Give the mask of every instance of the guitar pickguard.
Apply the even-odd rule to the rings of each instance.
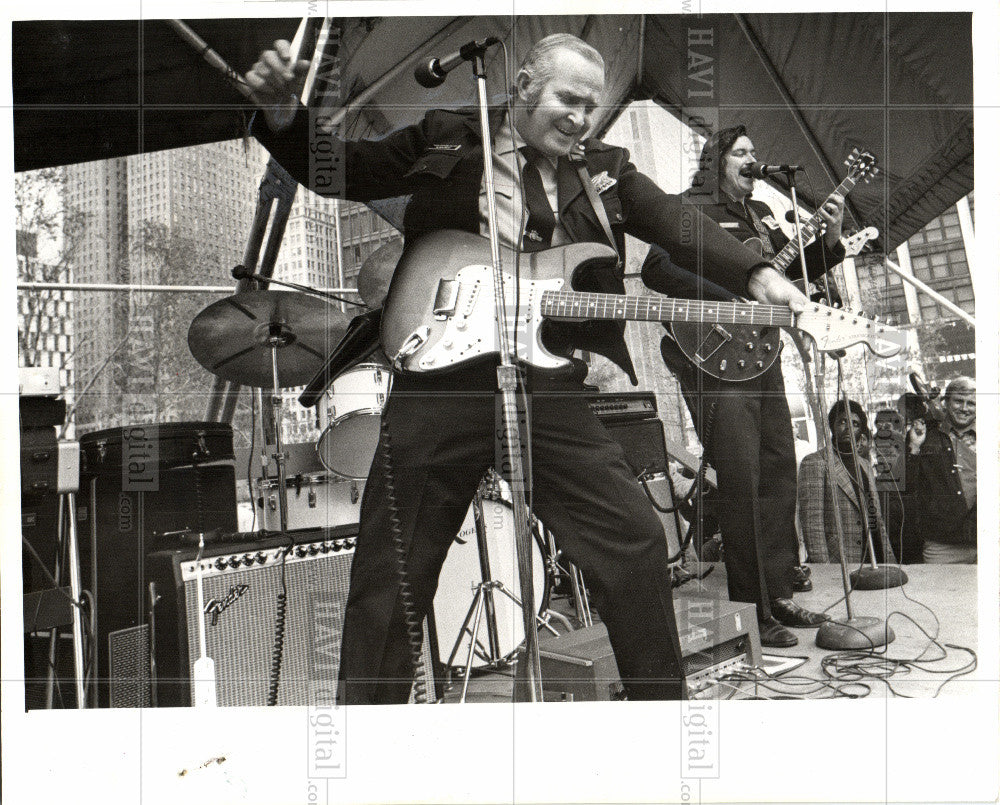
[[[420,372],[428,372],[444,370],[465,362],[499,352],[500,340],[495,311],[495,293],[492,269],[485,265],[468,265],[459,270],[454,278],[455,287],[450,288],[451,301],[447,307],[435,307],[434,318],[444,326],[439,338],[429,343],[414,356]],[[540,312],[541,294],[548,290],[560,290],[565,282],[561,278],[542,280],[521,279],[519,295],[512,275],[504,271],[505,326],[509,344],[516,348],[516,359],[538,368],[553,370],[566,368],[568,360],[552,354],[541,343],[540,332],[543,319]],[[514,305],[520,307],[520,316]]]

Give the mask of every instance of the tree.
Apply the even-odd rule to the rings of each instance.
[[[62,168],[47,168],[39,171],[15,173],[15,208],[17,275],[18,282],[69,282],[72,253],[84,229],[85,217],[83,213],[63,210],[63,199],[66,176]],[[53,302],[64,298],[62,291],[26,290],[20,292],[18,340],[19,360],[25,366],[39,366],[42,351],[41,342],[45,317],[55,315]]]

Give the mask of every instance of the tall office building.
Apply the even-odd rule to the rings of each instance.
[[[126,159],[118,158],[67,166],[64,202],[67,211],[81,215],[81,231],[70,255],[73,282],[81,283],[115,283],[127,281],[124,259],[127,248],[127,228]],[[113,346],[122,339],[124,321],[121,315],[121,297],[113,293],[79,292],[72,310],[74,332],[78,335],[74,349],[75,391],[77,398],[76,425],[78,433],[110,425],[110,409],[119,394],[122,376],[112,354]]]
[[[229,271],[241,258],[253,217],[255,189],[263,170],[264,151],[254,142],[231,141],[68,166],[66,207],[84,214],[83,234],[73,253],[74,281],[97,283],[224,285],[233,283]],[[155,421],[202,418],[212,379],[190,356],[186,336],[190,320],[214,298],[203,294],[148,294],[139,289],[128,292],[79,292],[74,307],[74,329],[78,336],[75,365],[78,399],[77,426],[82,431],[128,423],[131,416],[150,417]]]
[[[873,254],[860,257],[855,261],[856,281],[853,289],[849,270],[845,272],[849,293],[860,287],[870,289],[868,294],[860,293],[862,304],[876,299],[883,308],[875,311],[912,331],[918,350],[916,361],[928,380],[943,385],[957,375],[975,375],[975,331],[958,316],[884,267],[881,255]],[[974,199],[972,193],[929,223],[889,256],[901,269],[922,282],[969,314],[975,314],[975,273],[971,248],[974,237]]]

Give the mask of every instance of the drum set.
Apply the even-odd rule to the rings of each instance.
[[[275,468],[256,481],[253,497],[264,532],[288,534],[292,542],[296,531],[359,523],[365,481],[378,446],[382,412],[391,390],[392,374],[388,364],[371,356],[337,375],[322,399],[327,424],[314,449],[324,472],[289,474],[281,432],[282,389],[300,387],[315,379],[332,351],[348,330],[349,317],[328,301],[301,291],[247,290],[210,304],[196,316],[188,332],[189,347],[197,362],[220,378],[256,389],[262,422],[266,422],[264,390],[270,390],[270,429],[264,428],[262,466]],[[510,498],[506,484],[491,472],[483,481],[443,566],[433,609],[440,658],[449,671],[464,670],[463,702],[471,671],[508,666],[524,639],[524,631]],[[574,626],[564,615],[549,610],[550,594],[558,581],[561,589],[571,590],[579,624],[590,625],[590,613],[586,590],[578,570],[562,560],[551,535],[540,522],[533,521],[533,582],[538,626],[556,632],[551,622],[559,621],[566,631]],[[369,259],[358,282],[371,295],[383,294],[388,281],[373,280]],[[377,305],[382,299],[365,301]]]

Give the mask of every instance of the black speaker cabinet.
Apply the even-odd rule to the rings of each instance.
[[[608,433],[621,444],[625,452],[626,461],[636,476],[652,473],[668,473],[669,465],[662,422],[656,418],[628,421],[603,421]]]
[[[226,423],[182,422],[132,425],[89,433],[80,438],[81,478],[79,501],[87,506],[89,526],[80,540],[85,585],[91,583],[97,615],[97,657],[98,705],[110,704],[111,644],[142,642],[131,630],[142,629],[149,608],[144,575],[145,558],[151,551],[180,548],[187,532],[236,532],[237,518],[232,427]]]
[[[218,706],[261,706],[267,703],[279,592],[282,588],[282,553],[289,539],[275,537],[239,543],[217,544],[206,548],[200,561],[206,652],[214,664]],[[290,532],[297,545],[284,561],[284,584],[287,594],[277,705],[304,706],[332,703],[338,674],[343,623],[357,525]],[[194,700],[193,668],[200,655],[200,623],[197,550],[184,550],[150,555],[148,570],[154,605],[151,632],[155,702],[157,706],[189,706]],[[437,656],[437,646],[432,643],[433,630],[425,624],[421,680],[429,702],[436,698],[433,658]],[[121,667],[141,668],[142,662],[120,661]],[[129,648],[142,652],[138,639]],[[140,677],[134,686],[141,689]]]

